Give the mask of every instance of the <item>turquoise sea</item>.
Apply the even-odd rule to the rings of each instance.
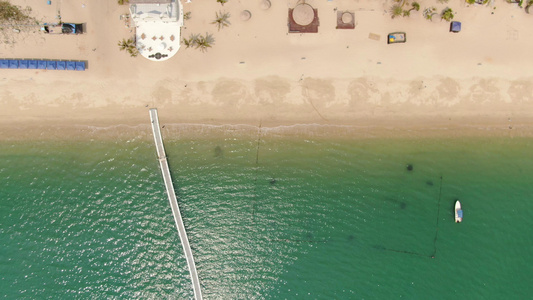
[[[181,125],[168,125],[163,134],[178,199],[194,255],[205,299],[529,299],[533,293],[533,183],[533,139],[505,137],[413,137],[397,138],[359,137],[319,134],[313,129],[243,129],[237,126],[195,128],[198,134],[181,134],[189,130]],[[7,299],[65,299],[78,298],[101,299],[188,299],[193,297],[191,281],[160,173],[150,129],[146,127],[144,138],[92,139],[0,142],[0,297]],[[462,224],[454,223],[453,208],[455,199],[461,199],[465,216]]]

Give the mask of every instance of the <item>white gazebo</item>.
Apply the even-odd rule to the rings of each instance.
[[[183,7],[180,0],[130,0],[130,9],[131,17],[135,24],[136,30],[136,45],[139,52],[142,56],[154,61],[161,61],[166,60],[173,56],[179,50],[181,37],[180,32],[183,25]]]

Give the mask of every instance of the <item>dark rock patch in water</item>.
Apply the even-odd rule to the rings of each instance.
[[[272,185],[276,184],[277,180],[275,178],[271,178],[270,180],[270,184]]]
[[[377,250],[381,250],[382,251],[386,250],[386,248],[384,246],[380,245],[373,245],[372,247]]]
[[[434,185],[433,181],[429,180],[425,182],[427,183],[426,184],[429,186],[433,186]]]
[[[412,164],[408,164],[406,167],[408,171],[413,171],[414,167]]]
[[[407,207],[407,203],[406,202],[391,198],[385,198],[385,201],[392,203],[396,205],[400,205],[398,206],[402,209],[405,209]]]
[[[218,157],[223,157],[223,151],[221,147],[220,146],[216,146],[214,150],[214,153],[215,157],[220,158]]]

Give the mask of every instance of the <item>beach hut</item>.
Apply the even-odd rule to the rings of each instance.
[[[66,70],[66,62],[64,61],[57,61],[57,70]]]
[[[85,69],[85,62],[77,62],[75,63],[76,67],[76,71],[84,71]]]
[[[461,22],[456,21],[452,21],[450,25],[450,32],[452,32],[457,33],[461,31]]]
[[[1,61],[0,59],[0,69],[5,69],[9,68],[9,64],[8,60],[6,60],[2,59]]]
[[[46,69],[47,65],[46,61],[40,60],[38,60],[37,63],[37,69]]]
[[[56,70],[57,66],[56,68],[56,61],[49,61],[45,62],[47,63],[46,69],[51,70]]]
[[[18,60],[9,60],[9,69],[18,69]]]
[[[29,60],[28,63],[28,69],[37,69],[38,67],[38,62],[35,60]]]
[[[76,63],[73,61],[67,61],[66,64],[66,68],[67,70],[71,70],[72,71],[76,69]]]
[[[28,69],[28,65],[29,61],[27,60],[19,60],[19,69]]]

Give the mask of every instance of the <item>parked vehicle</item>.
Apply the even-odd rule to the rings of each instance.
[[[84,33],[85,25],[81,23],[60,23],[50,24],[46,23],[41,27],[41,31],[48,34],[80,34]]]

